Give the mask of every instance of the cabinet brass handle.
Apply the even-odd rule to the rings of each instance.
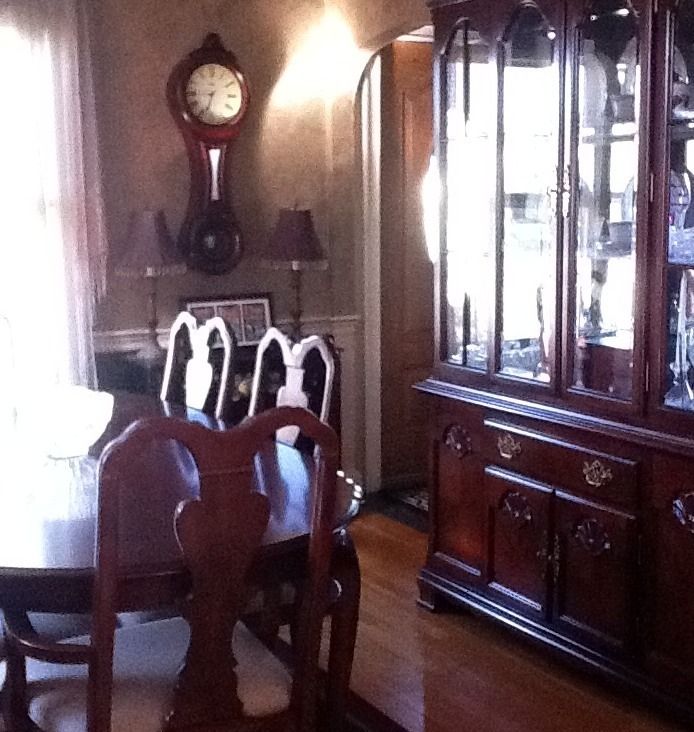
[[[571,188],[570,166],[567,166],[563,169],[561,182],[547,189],[547,195],[549,199],[549,205],[554,218],[568,216]],[[555,168],[557,179],[559,176],[559,169]],[[561,211],[559,210],[560,206],[561,201]]]
[[[497,442],[498,451],[501,457],[505,459],[510,460],[520,455],[522,450],[520,442],[515,439],[511,434],[507,433],[499,436]]]
[[[550,555],[549,560],[552,566],[552,575],[555,586],[557,585],[560,573],[561,553],[561,544],[559,534],[555,533],[554,535],[553,548],[552,554]]]
[[[542,537],[540,547],[536,553],[536,556],[540,562],[540,567],[541,577],[543,581],[547,579],[547,570],[550,559],[549,544],[549,536],[546,530],[542,532]]]
[[[583,474],[587,484],[594,487],[601,487],[606,485],[612,481],[613,477],[612,471],[609,467],[605,467],[599,460],[594,460],[592,463],[584,462],[583,469]]]

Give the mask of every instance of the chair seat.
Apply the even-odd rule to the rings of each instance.
[[[171,618],[118,629],[115,634],[112,732],[160,732],[165,716],[171,708],[177,673],[185,657],[189,639],[189,625],[181,618]],[[82,732],[86,730],[86,700],[87,666],[50,664],[27,658],[29,712],[33,721],[46,732]],[[254,637],[242,623],[237,623],[233,638],[233,649],[237,661],[238,693],[245,715],[253,717],[280,712],[289,706],[291,676],[281,662]],[[69,639],[73,643],[89,643],[88,635]]]

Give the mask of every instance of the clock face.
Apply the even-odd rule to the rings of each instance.
[[[236,117],[242,107],[242,92],[240,78],[231,68],[215,63],[209,63],[197,67],[191,74],[186,85],[185,95],[188,107],[192,115],[203,123],[211,125],[222,125],[228,123]]]

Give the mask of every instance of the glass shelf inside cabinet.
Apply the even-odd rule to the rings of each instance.
[[[573,380],[574,388],[606,395],[621,400],[631,400],[634,338],[634,310],[637,173],[638,169],[640,101],[639,97],[638,22],[632,6],[625,0],[594,0],[579,28],[579,62],[577,78],[577,141],[573,182],[576,216],[572,222],[575,245],[575,314]]]
[[[466,20],[457,30],[448,46],[445,62],[443,97],[446,110],[444,136],[446,191],[445,245],[443,262],[446,330],[446,361],[480,371],[487,370],[489,354],[489,322],[494,303],[493,288],[492,254],[494,248],[495,151],[496,72],[489,47]]]
[[[667,218],[667,301],[665,334],[666,340],[664,371],[664,405],[679,410],[694,411],[694,207],[693,203],[694,177],[691,171],[694,170],[694,92],[691,81],[694,70],[694,0],[682,0],[677,7],[674,18],[674,44],[672,55],[670,87],[669,152],[669,205],[665,214]]]
[[[501,374],[538,383],[549,383],[552,379],[550,367],[554,337],[557,207],[559,203],[557,191],[557,159],[560,105],[559,101],[560,75],[555,44],[556,33],[535,5],[521,5],[503,35],[503,126],[499,142],[502,155],[503,197],[503,217],[501,271],[502,330],[499,365]]]

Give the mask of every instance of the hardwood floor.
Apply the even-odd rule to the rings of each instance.
[[[685,729],[644,709],[639,701],[604,687],[583,673],[569,669],[565,663],[486,620],[460,611],[433,614],[416,606],[416,576],[426,552],[426,535],[379,514],[365,514],[354,521],[351,532],[357,546],[362,570],[362,597],[359,629],[351,685],[356,694],[410,732],[656,732],[670,732]]]

